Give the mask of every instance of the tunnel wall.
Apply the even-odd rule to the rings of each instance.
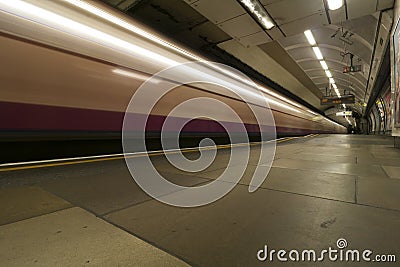
[[[394,20],[392,32],[391,43],[391,73],[392,81],[391,85],[392,99],[394,102],[394,90],[395,92],[394,83],[394,58],[393,35],[400,17],[400,2],[399,0],[395,0],[394,11]],[[400,128],[398,128],[394,127],[394,115],[392,119],[393,126],[392,131],[392,135],[395,136],[395,146],[399,148],[400,148]],[[394,107],[393,106],[392,109],[392,113],[394,109]]]

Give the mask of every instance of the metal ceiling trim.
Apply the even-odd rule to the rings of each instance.
[[[347,0],[344,0],[345,11],[346,21],[349,20],[348,13],[348,9]]]
[[[370,65],[369,73],[367,83],[365,90],[364,103],[366,102],[366,99],[368,91],[369,84],[370,82],[372,69],[376,51],[376,47],[378,40],[382,18],[382,12],[380,12],[379,15],[378,22],[377,24],[375,37],[372,54],[371,58]]]
[[[327,0],[323,0],[325,11],[327,19],[329,24],[332,24],[331,18],[330,17],[328,5]]]

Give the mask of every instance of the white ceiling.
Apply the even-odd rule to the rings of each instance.
[[[240,41],[244,46],[258,45],[273,40],[279,40],[287,36],[291,36],[303,32],[307,29],[325,25],[339,23],[346,20],[350,20],[393,7],[394,0],[347,0],[345,5],[340,9],[333,11],[329,11],[326,7],[323,0],[260,0],[260,2],[265,8],[277,25],[273,29],[265,31],[260,27],[239,3],[235,0],[184,0],[189,5],[234,38]],[[246,38],[252,36],[250,39]]]
[[[383,55],[384,49],[379,47],[375,47],[376,40],[386,44],[388,39],[389,31],[384,31],[391,28],[391,19],[387,12],[382,12],[382,18],[379,12],[392,8],[395,0],[346,0],[344,6],[334,12],[328,9],[324,0],[259,0],[276,24],[272,30],[263,30],[236,0],[184,0],[189,5],[245,47],[258,46],[276,39],[281,45],[320,90],[324,94],[329,84],[325,73],[322,69],[303,33],[306,29],[311,29],[326,61],[342,94],[345,90],[356,95],[357,104],[352,107],[361,114],[363,113],[363,104],[368,101],[370,90],[374,84],[373,77],[380,68],[371,68],[371,62],[380,62]],[[349,65],[350,56],[343,57],[343,54],[349,52],[354,53],[354,64],[362,64],[363,72],[352,74],[343,74],[343,67]],[[345,43],[338,38],[349,30],[347,38],[351,41],[351,45]],[[378,27],[380,36],[376,36]],[[332,37],[336,32],[336,36]]]
[[[339,9],[334,11],[327,10],[326,0],[259,0],[274,21],[277,26],[269,30],[264,30],[247,12],[236,0],[171,0],[167,1],[149,0],[102,0],[125,12],[133,7],[148,4],[160,9],[166,17],[174,16],[178,19],[171,22],[161,16],[153,19],[161,19],[160,27],[171,29],[171,33],[181,34],[185,38],[189,38],[186,31],[172,30],[178,27],[184,28],[185,22],[190,31],[212,42],[228,52],[236,51],[235,57],[259,72],[277,76],[275,81],[283,86],[289,74],[300,82],[301,86],[285,88],[322,110],[327,108],[314,104],[325,93],[325,89],[328,85],[328,80],[305,37],[303,33],[306,29],[311,29],[338,86],[342,94],[344,90],[356,94],[357,104],[351,107],[362,115],[363,111],[363,104],[367,102],[375,81],[389,37],[392,21],[391,13],[389,9],[393,8],[394,0],[344,0],[345,5]],[[363,72],[352,74],[343,74],[343,67],[349,64],[349,57],[342,56],[346,51],[354,54],[354,63],[363,65]],[[289,72],[285,75],[278,76],[277,71],[271,70],[271,64],[264,64],[265,72],[261,59],[263,53],[274,60]],[[345,43],[338,38],[349,30],[351,45]],[[272,55],[280,48],[284,54]],[[194,13],[188,12],[189,6]],[[183,17],[183,12],[190,14]],[[181,16],[180,24],[176,23]],[[148,12],[149,16],[155,13]],[[149,22],[154,21],[149,17]],[[129,13],[135,17],[135,13]]]
[[[371,62],[380,62],[383,56],[385,44],[387,43],[389,35],[389,30],[391,26],[391,19],[387,12],[383,12],[380,20],[379,29],[379,37],[376,36],[378,27],[379,18],[379,14],[373,14],[342,22],[338,25],[328,25],[312,29],[312,32],[341,93],[348,92],[355,94],[357,102],[352,108],[362,114],[364,110],[363,104],[368,102],[370,91],[374,83],[373,78],[378,70],[377,66],[371,69]],[[329,86],[328,79],[306,38],[302,33],[282,39],[279,42],[321,91],[325,94],[326,90]],[[346,53],[350,53],[354,54],[353,65],[362,65],[362,72],[347,74],[343,74],[343,67],[350,65],[350,55],[342,56]],[[338,38],[348,31],[347,36],[353,35],[347,38],[353,44],[347,44]],[[375,40],[378,41],[375,47]],[[374,60],[371,59],[374,54]]]

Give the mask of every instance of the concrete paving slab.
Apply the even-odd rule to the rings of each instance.
[[[331,163],[303,160],[283,159],[279,159],[274,162],[274,167],[305,170],[317,170],[321,172],[326,172],[342,174],[357,175],[365,176],[372,175],[387,177],[386,173],[383,170],[379,165],[356,164],[348,163]]]
[[[304,153],[292,154],[288,153],[284,155],[279,156],[281,157],[279,158],[294,159],[306,160],[315,161],[325,162],[344,163],[357,163],[356,158],[356,156],[335,156],[324,154],[308,154]]]
[[[390,211],[335,201],[321,199],[262,189],[250,194],[246,186],[238,185],[234,190],[221,200],[203,207],[192,209],[177,208],[165,205],[155,201],[151,201],[107,215],[107,219],[164,248],[183,258],[189,259],[189,263],[198,266],[265,266],[271,262],[259,262],[256,257],[257,252],[266,245],[271,249],[312,249],[319,250],[335,247],[336,241],[340,238],[346,238],[350,248],[371,249],[378,253],[400,253],[398,242],[400,235],[398,228],[400,221],[400,212]],[[314,266],[313,263],[303,262],[292,266]],[[275,261],[272,266],[288,266],[288,263],[280,263]],[[365,266],[365,263],[352,263],[352,266]],[[324,262],[326,266],[331,266],[330,262]]]
[[[390,179],[388,178],[382,179],[374,177],[359,177],[357,180],[357,203],[363,204],[390,209],[395,209],[400,211],[400,180],[396,179]],[[400,228],[400,221],[399,226]]]
[[[400,160],[400,151],[396,151],[390,150],[392,151],[378,152],[370,152],[372,153],[374,157],[379,158],[385,158],[383,157],[390,158],[394,158]]]
[[[382,166],[382,167],[389,177],[392,178],[400,179],[400,167],[390,166]]]
[[[391,157],[383,158],[377,158],[358,156],[357,159],[357,163],[363,164],[382,165],[391,166],[395,166],[400,167],[400,160],[396,158],[389,158]]]
[[[121,170],[109,175],[97,175],[49,182],[40,184],[45,189],[69,201],[75,205],[83,207],[98,215],[103,214],[145,201],[151,199],[137,184],[129,173],[127,169]],[[200,177],[178,174],[172,175],[165,175],[166,178],[175,183],[184,186],[192,186],[209,181]]]
[[[355,176],[320,172],[313,171],[295,170],[284,168],[279,168],[273,167],[270,172],[266,180],[261,187],[277,190],[318,197],[354,203],[355,201]]]
[[[392,146],[393,140],[379,136],[322,135],[315,138],[298,139],[278,144],[275,163],[265,181],[255,193],[248,193],[248,186],[257,163],[257,153],[251,155],[250,162],[243,177],[233,191],[219,201],[203,207],[190,209],[167,206],[151,199],[136,186],[129,174],[123,161],[113,161],[26,172],[19,172],[0,178],[0,188],[4,183],[8,187],[22,175],[21,184],[34,183],[76,204],[86,208],[157,246],[178,256],[195,266],[290,266],[319,266],[323,264],[304,262],[299,263],[257,262],[256,253],[266,244],[271,249],[325,249],[329,246],[335,247],[336,239],[346,238],[350,248],[373,249],[375,253],[400,255],[398,243],[400,220],[398,179],[389,179],[382,167],[397,167],[396,158],[375,156],[397,154]],[[193,186],[212,181],[224,171],[229,154],[223,149],[209,172],[192,173],[181,172],[167,166],[163,157],[152,157],[152,161],[173,182],[184,185]],[[90,264],[110,266],[118,264],[111,262],[99,263],[96,259],[76,265]],[[365,262],[350,263],[336,262],[336,266],[365,266]],[[102,244],[96,243],[86,250],[100,252]],[[172,197],[188,193],[184,191],[173,192]],[[195,160],[198,154],[187,154],[188,159]],[[48,237],[46,230],[32,228]],[[109,258],[120,253],[111,249]],[[0,229],[0,249],[4,237]],[[252,146],[251,150],[256,153],[260,148]],[[267,176],[268,167],[261,166]],[[70,243],[62,245],[70,251]],[[331,266],[332,262],[324,262],[323,266]],[[76,232],[68,231],[68,235],[74,236]],[[9,254],[15,256],[19,248]],[[128,254],[123,249],[121,258]],[[32,255],[25,246],[26,255]],[[141,262],[135,265],[152,265]],[[148,254],[143,253],[143,257],[151,258]],[[100,227],[95,232],[102,234]],[[232,166],[237,172],[240,167]],[[87,248],[86,241],[80,241]],[[356,162],[346,163],[356,158]],[[121,261],[123,266],[130,264]],[[157,261],[154,265],[163,265]],[[12,238],[6,235],[5,240]],[[392,169],[395,174],[397,169]]]
[[[343,148],[343,151],[337,150],[333,150],[317,149],[305,147],[301,153],[300,151],[300,154],[309,155],[313,155],[317,154],[322,155],[335,157],[339,157],[343,156],[348,157],[355,157],[363,155],[370,155],[372,158],[372,154],[366,151],[354,151]]]
[[[278,190],[330,199],[355,203],[355,177],[357,176],[305,170],[299,170],[284,168],[273,167],[270,169],[264,166],[260,166],[261,172],[265,171],[265,180],[261,187],[264,188]],[[244,174],[238,184],[249,185],[253,177],[256,166],[248,166]],[[199,176],[209,179],[216,179],[220,177],[225,170],[225,168],[213,171],[199,174]],[[239,176],[240,167],[233,167],[234,172]],[[232,181],[230,180],[224,179],[221,181]]]
[[[0,227],[0,266],[15,266],[131,266],[188,266],[185,262],[143,241],[79,208],[68,209],[10,224]]]
[[[147,200],[150,198],[139,188],[127,171],[122,173],[118,171],[112,175],[102,175],[90,176],[52,181],[40,184],[41,187],[67,200],[77,206],[83,207],[97,214],[102,214],[116,209]]]
[[[60,210],[71,207],[72,205],[66,201],[36,186],[27,186],[23,187],[5,188],[0,189],[0,225],[6,224],[17,221],[41,215]]]

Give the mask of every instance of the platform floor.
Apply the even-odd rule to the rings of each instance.
[[[302,262],[298,263],[261,262],[257,260],[256,253],[266,245],[273,250],[312,249],[319,251],[331,247],[336,248],[336,241],[341,238],[347,239],[349,249],[370,249],[376,254],[396,254],[397,263],[371,263],[367,266],[397,266],[400,259],[400,150],[393,148],[393,138],[381,136],[334,135],[320,135],[312,137],[287,140],[278,144],[273,167],[259,190],[253,193],[248,193],[248,182],[257,163],[254,156],[240,183],[226,196],[217,202],[198,208],[177,208],[163,204],[149,197],[138,187],[131,177],[123,160],[119,159],[52,167],[46,167],[0,172],[0,266],[80,266],[84,265],[103,266],[252,266],[256,265],[287,266],[366,266],[364,262],[352,263],[325,261],[321,263]],[[211,181],[219,176],[224,169],[229,154],[227,149],[220,149],[215,163],[205,171],[191,175],[175,169],[168,164],[163,156],[154,156],[153,161],[158,169],[176,183],[188,186],[200,185]],[[257,154],[258,146],[252,146],[252,153]],[[197,157],[197,153],[191,153],[188,157]]]

